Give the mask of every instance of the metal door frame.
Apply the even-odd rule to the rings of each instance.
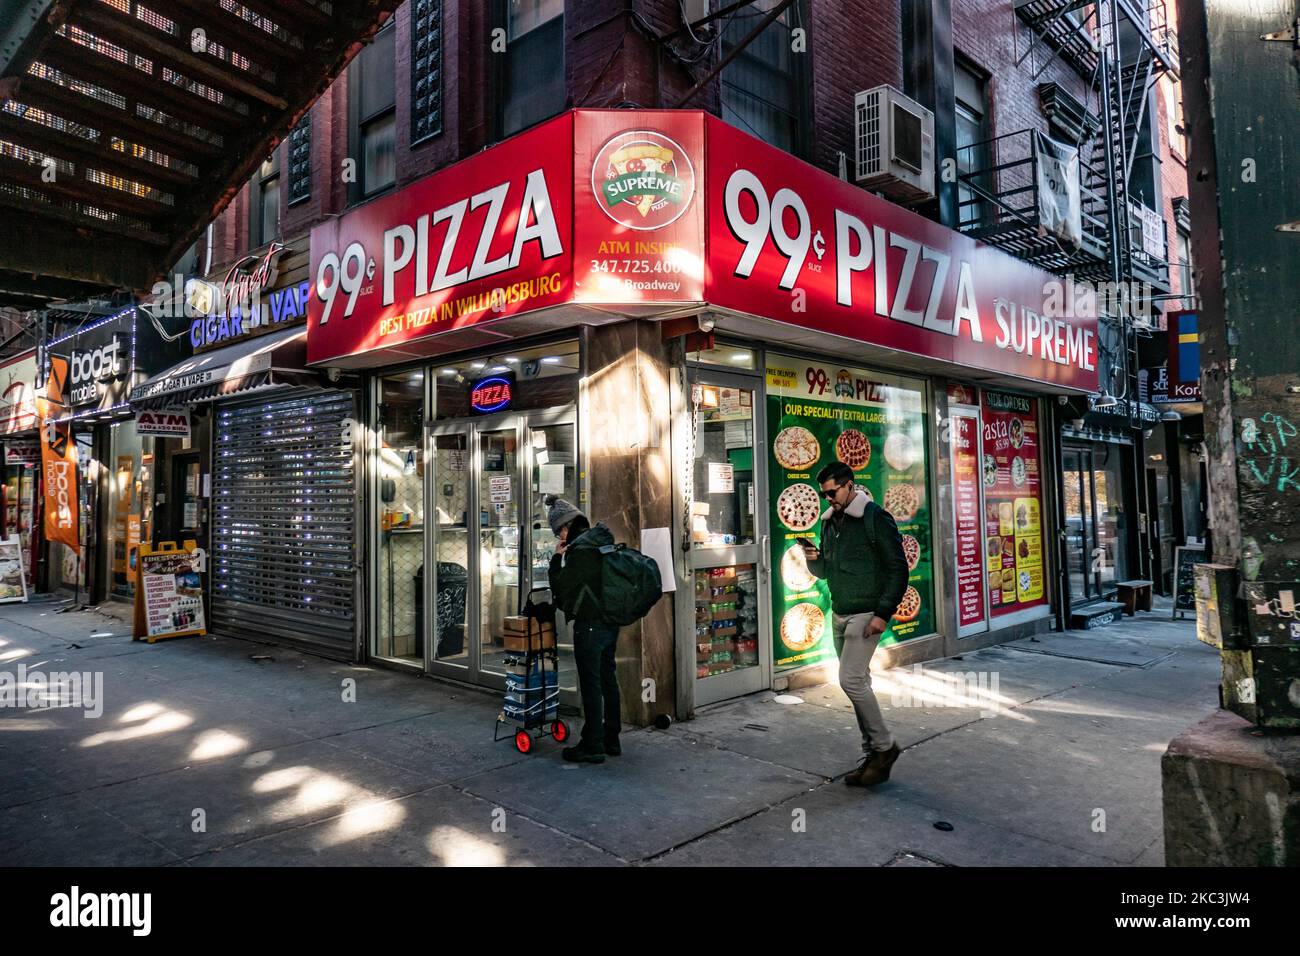
[[[532,524],[535,519],[532,492],[533,466],[531,456],[523,453],[532,427],[568,424],[574,426],[574,459],[575,481],[580,488],[582,471],[576,403],[552,408],[507,411],[472,417],[425,421],[425,514],[424,563],[435,572],[424,574],[425,638],[424,671],[430,675],[504,691],[505,676],[483,670],[481,634],[482,614],[480,487],[483,471],[480,437],[485,433],[515,430],[518,460],[513,473],[523,491],[519,498],[519,592],[521,601],[532,583]],[[467,570],[466,639],[470,654],[465,665],[436,659],[436,579],[438,523],[429,519],[437,514],[434,504],[435,438],[450,434],[466,435],[468,482],[466,501]],[[570,702],[566,694],[561,702]]]
[[[1083,595],[1075,594],[1072,587],[1069,563],[1068,520],[1070,516],[1066,513],[1066,569],[1065,582],[1071,587],[1068,604],[1072,607],[1101,599],[1102,590],[1098,582],[1091,580],[1093,555],[1098,543],[1094,469],[1094,450],[1091,445],[1067,442],[1062,445],[1062,471],[1066,472],[1064,459],[1067,454],[1074,453],[1079,457],[1079,467],[1076,472],[1080,480],[1080,493],[1081,507],[1086,503],[1086,513],[1081,515],[1081,537],[1083,553]]]
[[[692,549],[685,553],[683,564],[686,586],[678,589],[678,600],[675,606],[677,645],[688,660],[691,678],[693,708],[754,693],[772,687],[773,677],[771,600],[771,543],[767,504],[768,494],[766,415],[766,393],[763,372],[750,374],[702,365],[688,365],[686,377],[687,430],[690,429],[690,389],[695,383],[748,390],[753,396],[755,533],[754,544],[712,549]],[[695,676],[694,572],[706,568],[751,563],[755,566],[757,583],[759,663],[756,667],[703,679]],[[682,463],[694,473],[694,460]]]

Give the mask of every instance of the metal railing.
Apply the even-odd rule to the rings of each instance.
[[[1046,269],[1069,271],[1082,278],[1107,278],[1108,208],[1105,173],[1090,163],[1080,149],[1080,192],[1082,243],[1077,249],[1043,229],[1039,191],[1038,158],[1034,143],[1035,130],[1029,128],[972,144],[958,150],[959,230]]]

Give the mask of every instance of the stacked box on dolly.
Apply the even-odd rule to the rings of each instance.
[[[521,616],[504,618],[502,642],[509,654],[506,658],[506,691],[494,730],[494,740],[507,739],[500,734],[502,724],[515,724],[513,737],[517,751],[527,754],[533,749],[534,737],[552,736],[558,743],[568,740],[569,727],[558,715],[559,692],[554,607],[549,602],[549,591],[539,589],[529,594]]]

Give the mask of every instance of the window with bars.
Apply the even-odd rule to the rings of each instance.
[[[311,113],[309,109],[291,131],[288,140],[288,205],[293,205],[309,198],[311,190]]]
[[[410,58],[411,92],[410,143],[414,145],[441,133],[443,121],[442,104],[442,0],[413,0],[411,7],[411,54]]]

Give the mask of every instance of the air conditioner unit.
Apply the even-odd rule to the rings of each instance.
[[[904,203],[917,203],[933,198],[935,193],[934,126],[933,113],[891,86],[885,85],[857,93],[855,99],[856,143],[856,181],[862,186]]]

